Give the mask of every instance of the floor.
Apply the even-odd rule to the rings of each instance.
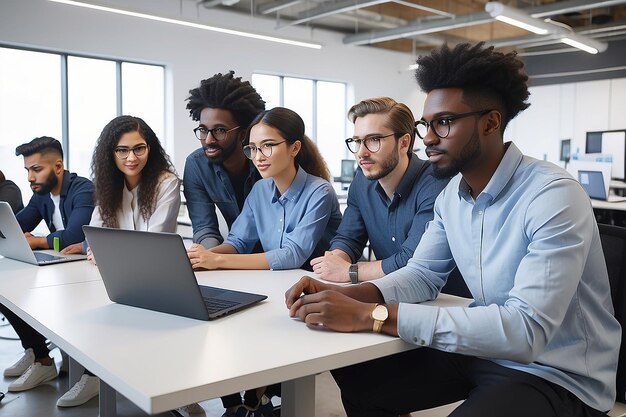
[[[68,388],[68,378],[67,373],[61,373],[59,377],[32,390],[20,393],[7,393],[7,387],[14,378],[1,377],[0,392],[4,392],[6,396],[0,403],[0,415],[16,417],[29,416],[69,417],[94,417],[98,416],[98,401],[97,397],[82,406],[70,408],[60,408],[56,406],[56,401]],[[346,417],[341,405],[339,391],[329,372],[325,372],[316,376],[316,417]],[[12,364],[21,356],[23,349],[11,326],[0,316],[0,371]],[[117,409],[119,417],[144,417],[148,415],[124,397],[118,394]],[[221,417],[224,411],[219,399],[205,401],[200,403],[206,414],[195,414],[192,416]],[[430,410],[426,412],[417,412],[412,414],[413,417],[440,417],[447,416],[454,406]],[[58,349],[53,349],[52,354],[59,368],[62,362],[61,354]],[[163,417],[174,417],[175,413],[163,413],[156,416]]]

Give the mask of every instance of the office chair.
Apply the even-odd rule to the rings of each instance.
[[[626,372],[626,346],[624,343],[626,323],[626,228],[622,227],[604,224],[598,224],[606,264],[608,272],[611,290],[612,301],[615,311],[615,315],[623,329],[622,336],[622,340],[619,353],[616,381],[617,393],[616,404],[609,414],[611,417],[626,416]]]

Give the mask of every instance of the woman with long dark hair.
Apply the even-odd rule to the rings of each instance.
[[[152,129],[141,118],[129,116],[119,116],[108,123],[104,128],[96,144],[91,165],[95,190],[94,200],[96,205],[90,222],[92,226],[159,232],[175,232],[180,204],[180,182],[166,153]],[[57,401],[59,407],[71,407],[81,405],[99,394],[99,378],[87,371],[76,384]],[[89,261],[96,264],[88,245],[84,242],[66,247],[62,253],[87,253]]]

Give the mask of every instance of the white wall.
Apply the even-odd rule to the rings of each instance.
[[[514,141],[524,153],[539,159],[545,159],[563,165],[559,161],[561,140],[570,139],[572,154],[578,149],[582,155],[585,151],[586,131],[596,131],[626,129],[626,78],[605,80],[535,87],[531,88],[530,107],[511,122],[505,133],[505,139]]]
[[[327,32],[297,27],[274,30],[275,21],[260,22],[249,17],[195,7],[195,1],[165,0],[102,0],[100,4],[120,5],[139,12],[149,10],[161,16],[297,39],[321,42],[324,46],[320,51],[250,39],[59,4],[43,0],[0,0],[0,44],[26,46],[103,57],[111,57],[167,65],[167,132],[164,141],[179,173],[182,173],[185,157],[199,145],[191,130],[195,126],[185,109],[185,99],[190,89],[196,87],[201,79],[232,69],[247,81],[255,71],[346,82],[350,85],[351,101],[379,95],[387,95],[405,103],[421,114],[422,95],[418,93],[412,72],[403,70],[412,62],[409,55],[365,47],[343,46],[340,35]]]

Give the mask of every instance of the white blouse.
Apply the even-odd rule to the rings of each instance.
[[[124,184],[122,203],[121,207],[118,211],[117,215],[118,225],[119,229],[158,232],[168,232],[175,233],[177,226],[177,219],[181,202],[180,193],[180,181],[173,173],[167,172],[162,175],[159,185],[157,188],[157,196],[155,206],[155,210],[148,219],[144,219],[141,213],[138,203],[138,190],[140,185],[129,191]],[[103,222],[100,213],[99,206],[96,206],[89,225],[103,227]]]

